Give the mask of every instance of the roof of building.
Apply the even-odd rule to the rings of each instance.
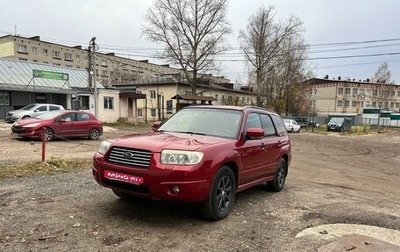
[[[56,93],[71,93],[77,90],[88,89],[88,79],[89,77],[88,72],[84,69],[70,68],[39,63],[7,59],[0,59],[0,90],[11,91],[45,92]],[[97,82],[97,88],[104,88],[101,84]]]

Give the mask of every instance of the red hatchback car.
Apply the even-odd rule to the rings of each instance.
[[[13,135],[19,137],[30,139],[40,139],[44,128],[46,132],[46,142],[57,138],[86,137],[93,140],[97,140],[101,134],[102,136],[103,130],[102,123],[98,120],[97,120],[93,114],[87,112],[74,110],[58,110],[45,113],[32,118],[19,120],[14,123],[11,128]]]
[[[216,220],[224,219],[232,210],[236,193],[251,187],[262,184],[273,191],[279,191],[283,188],[291,159],[291,143],[283,121],[278,114],[256,107],[249,106],[243,107],[201,105],[186,107],[175,114],[161,125],[155,125],[155,131],[151,133],[125,136],[110,140],[103,141],[93,159],[92,171],[95,180],[101,185],[111,188],[116,195],[122,198],[127,198],[134,196],[173,201],[199,202],[201,215]]]

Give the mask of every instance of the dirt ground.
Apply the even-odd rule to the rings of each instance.
[[[337,133],[321,134],[305,132],[291,135],[293,150],[293,158],[284,190],[275,194],[256,187],[240,193],[236,197],[234,209],[230,216],[218,222],[207,221],[200,217],[196,205],[147,200],[121,201],[111,191],[96,184],[88,167],[77,172],[49,175],[13,178],[0,181],[0,251],[199,251],[365,251],[360,246],[378,246],[372,238],[378,239],[392,249],[387,251],[400,251],[400,131],[392,131],[387,133],[356,136],[348,136]],[[0,164],[21,161],[41,160],[41,142],[23,141],[10,137],[10,124],[0,123]],[[131,132],[108,128],[99,141],[80,140],[56,141],[47,143],[46,158],[91,158],[102,140]],[[327,250],[326,246],[335,242],[345,235],[362,235],[362,242],[357,244],[355,239],[350,240],[350,245],[342,246],[342,250]]]

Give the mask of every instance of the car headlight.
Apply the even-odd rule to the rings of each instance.
[[[103,141],[100,145],[97,152],[100,154],[104,155],[107,152],[111,145],[111,143],[107,141]]]
[[[204,154],[200,152],[190,151],[170,150],[163,150],[161,153],[161,163],[164,164],[186,165],[191,165],[198,164],[202,159]]]

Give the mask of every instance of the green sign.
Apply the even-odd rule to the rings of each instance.
[[[66,73],[55,72],[39,70],[33,70],[33,77],[49,79],[60,80],[68,81],[69,79],[69,75]]]

